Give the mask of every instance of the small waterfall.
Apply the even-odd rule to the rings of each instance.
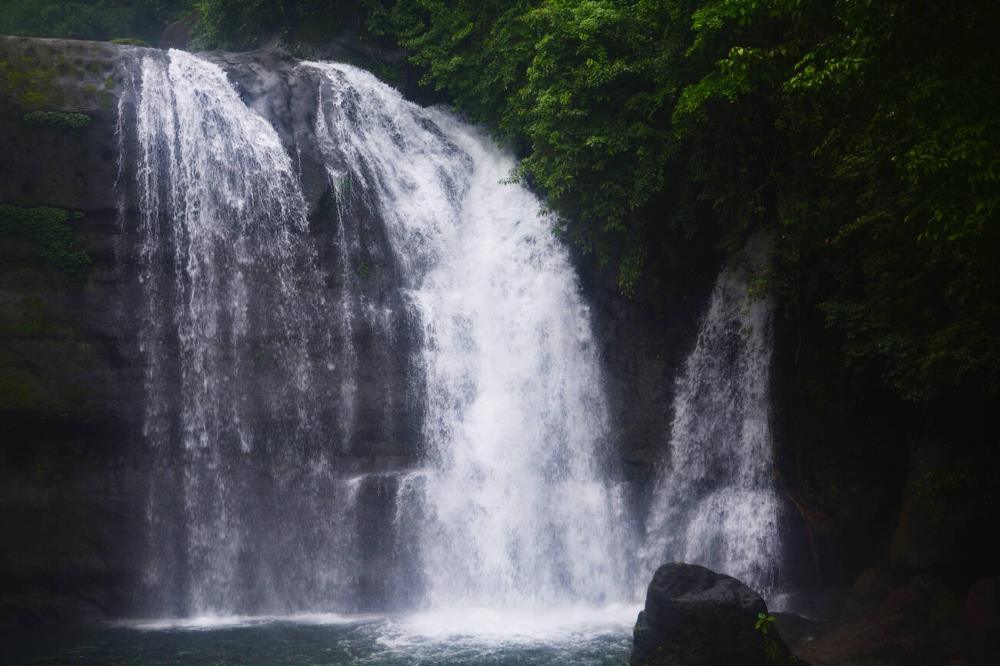
[[[295,168],[271,125],[244,104],[220,67],[181,51],[144,57],[138,65],[134,107],[136,188],[139,228],[135,230],[140,288],[139,343],[145,363],[145,437],[153,458],[147,505],[148,537],[144,586],[151,611],[183,615],[347,608],[354,591],[356,552],[350,489],[337,477],[333,459],[341,445],[328,433],[337,431],[340,367],[352,363],[341,342],[334,339],[322,280],[307,233],[306,209]]]
[[[407,301],[424,335],[419,360],[426,396],[423,432],[427,470],[404,481],[397,500],[397,524],[412,523],[425,603],[431,606],[511,606],[622,599],[626,591],[627,519],[610,467],[609,428],[600,368],[586,308],[565,251],[540,213],[540,202],[521,186],[500,184],[514,169],[514,160],[473,129],[443,111],[417,107],[367,73],[347,65],[311,63],[324,75],[316,128],[333,177],[355,184],[365,200],[355,202],[382,217],[401,269]]]
[[[657,483],[647,523],[647,540],[642,556],[647,572],[666,561],[682,561],[700,564],[739,578],[766,597],[777,591],[782,547],[778,530],[780,504],[773,477],[772,440],[769,419],[769,395],[773,302],[770,298],[752,297],[749,280],[763,265],[767,247],[761,236],[749,244],[741,264],[724,269],[717,280],[693,350],[677,382],[668,461]]]

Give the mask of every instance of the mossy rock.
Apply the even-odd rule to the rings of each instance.
[[[25,111],[40,111],[58,109],[68,112],[107,107],[102,95],[115,87],[106,85],[115,68],[115,47],[106,44],[55,40],[37,40],[13,37],[0,37],[0,95],[13,101]]]
[[[0,93],[15,100],[22,106],[28,108],[64,106],[64,92],[56,82],[61,73],[60,66],[65,64],[61,61],[44,64],[25,55],[17,59],[0,60]]]
[[[93,380],[92,372],[99,362],[98,352],[73,305],[76,301],[69,284],[59,279],[55,270],[36,263],[29,265],[0,263],[0,416],[33,419],[41,417],[47,421],[85,418],[92,404]]]
[[[57,330],[55,323],[48,315],[44,301],[38,296],[24,296],[15,304],[5,304],[4,311],[0,319],[0,337],[6,338],[17,337],[23,338],[28,337],[50,335]]]

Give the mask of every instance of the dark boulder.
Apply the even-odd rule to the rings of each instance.
[[[199,14],[195,11],[188,14],[179,20],[167,26],[164,30],[159,40],[159,47],[163,49],[185,49],[188,45],[191,39],[194,27],[198,20]]]
[[[740,581],[700,566],[678,563],[662,565],[656,572],[649,586],[644,610],[640,612],[635,628],[631,666],[716,666],[735,665],[746,666],[797,663],[774,627],[763,600]]]

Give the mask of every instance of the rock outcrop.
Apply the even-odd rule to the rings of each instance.
[[[644,610],[640,612],[635,628],[631,666],[746,666],[799,663],[791,654],[775,628],[763,600],[740,581],[700,566],[680,563],[662,565],[655,573],[649,586]]]
[[[116,270],[117,103],[125,81],[120,57],[134,48],[103,43],[0,37],[0,306],[0,420],[5,425],[0,450],[0,529],[5,543],[0,552],[0,625],[48,620],[70,620],[104,613],[122,603],[137,478],[128,462],[139,429],[136,396],[141,394],[141,368],[129,354],[131,332],[117,318],[121,282]]]

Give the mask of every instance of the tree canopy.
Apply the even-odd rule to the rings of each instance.
[[[254,48],[266,35],[283,34],[286,41],[320,43],[347,22],[405,47],[426,81],[473,119],[489,126],[520,153],[519,177],[545,196],[563,233],[616,271],[623,294],[634,295],[651,273],[701,242],[735,250],[750,233],[763,229],[773,237],[773,261],[760,286],[779,294],[790,317],[822,317],[839,340],[844,361],[852,367],[879,372],[905,399],[922,400],[964,385],[995,393],[1000,386],[1000,235],[997,217],[1000,204],[1000,48],[994,34],[1000,22],[1000,3],[984,0],[944,3],[927,0],[263,0],[102,0],[95,2],[24,0],[0,8],[0,32],[104,39],[127,36],[153,38],[154,28],[196,8],[201,47]]]
[[[0,34],[97,40],[136,38],[155,44],[164,27],[192,7],[191,0],[17,0],[12,2],[0,3]]]
[[[750,230],[766,228],[774,237],[774,262],[764,284],[782,296],[789,312],[818,310],[841,339],[845,361],[860,368],[876,367],[904,398],[923,399],[968,381],[995,392],[1000,378],[1000,306],[997,215],[1000,202],[1000,53],[994,33],[1000,17],[997,3],[969,1],[955,5],[916,0],[523,0],[514,2],[400,0],[376,15],[376,24],[399,37],[432,82],[475,118],[492,125],[522,148],[521,175],[543,191],[579,241],[619,267],[621,289],[631,294],[652,254],[663,251],[653,237],[681,247],[700,224],[718,224],[722,243],[735,247]]]

